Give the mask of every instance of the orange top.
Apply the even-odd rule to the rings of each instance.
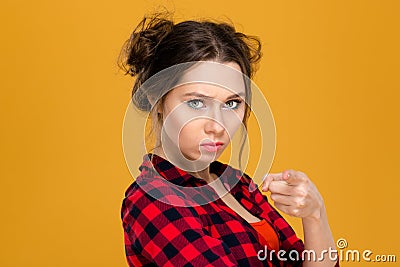
[[[279,239],[276,232],[275,231],[269,223],[264,219],[262,219],[262,220],[258,222],[250,223],[251,226],[256,230],[260,237],[262,244],[262,245],[266,245],[269,249],[274,250],[277,252],[279,249]]]

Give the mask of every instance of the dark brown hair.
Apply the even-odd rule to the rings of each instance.
[[[210,20],[188,20],[175,24],[171,18],[172,14],[168,12],[160,12],[143,18],[133,31],[130,38],[126,41],[122,49],[117,63],[125,73],[136,77],[132,92],[132,101],[139,110],[153,112],[156,108],[151,109],[149,97],[156,92],[146,91],[138,93],[139,89],[145,81],[157,73],[174,65],[190,62],[213,60],[221,63],[228,62],[235,62],[240,66],[242,73],[251,79],[254,75],[257,68],[257,64],[261,58],[261,43],[258,37],[247,35],[236,31],[232,23],[222,22],[214,22]],[[243,123],[247,127],[247,120],[250,114],[250,105],[246,106]],[[246,86],[246,103],[250,104],[251,94],[250,86]],[[162,123],[162,117],[158,115],[154,117],[157,124]],[[159,102],[163,103],[164,95]]]

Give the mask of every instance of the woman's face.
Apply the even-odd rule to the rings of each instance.
[[[162,111],[163,115],[163,124],[164,132],[172,142],[168,145],[178,147],[180,152],[186,159],[194,161],[200,159],[211,162],[219,157],[224,150],[228,145],[233,136],[242,123],[245,111],[245,90],[244,86],[239,86],[234,89],[228,89],[214,84],[195,82],[181,85],[171,90],[165,97]],[[240,66],[236,63],[231,62],[223,64],[236,70],[235,73],[241,73]],[[164,151],[170,149],[165,146],[166,141],[162,141]]]

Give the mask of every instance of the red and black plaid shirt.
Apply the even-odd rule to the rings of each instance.
[[[217,197],[216,193],[204,180],[197,178],[178,168],[165,159],[154,154],[146,154],[139,169],[141,173],[127,190],[123,201],[121,213],[123,224],[126,256],[129,266],[302,266],[302,260],[294,261],[279,261],[274,253],[267,250],[268,255],[265,260],[260,260],[257,253],[261,250],[265,251],[265,247],[260,243],[259,236],[253,227]],[[215,160],[210,166],[210,171],[218,175],[223,183],[240,204],[256,217],[267,220],[275,230],[280,240],[280,249],[288,253],[292,250],[296,250],[300,255],[304,248],[303,242],[298,238],[292,228],[276,210],[269,204],[266,196],[261,193],[250,177],[236,169]],[[179,190],[190,187],[195,191]],[[206,199],[213,199],[208,204]],[[179,205],[170,205],[174,203]]]

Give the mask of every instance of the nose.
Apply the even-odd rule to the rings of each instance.
[[[205,132],[208,134],[213,134],[218,136],[222,134],[224,132],[225,128],[217,121],[213,119],[207,119],[207,121],[205,127]]]
[[[221,123],[212,119],[208,119],[205,126],[205,132],[208,133],[213,133],[217,135],[219,135],[225,131],[225,128],[220,124]]]
[[[221,111],[214,109],[212,113],[214,114],[208,118],[207,119],[205,125],[205,132],[208,134],[221,135],[225,130],[224,126],[223,125],[223,117],[221,113]]]

